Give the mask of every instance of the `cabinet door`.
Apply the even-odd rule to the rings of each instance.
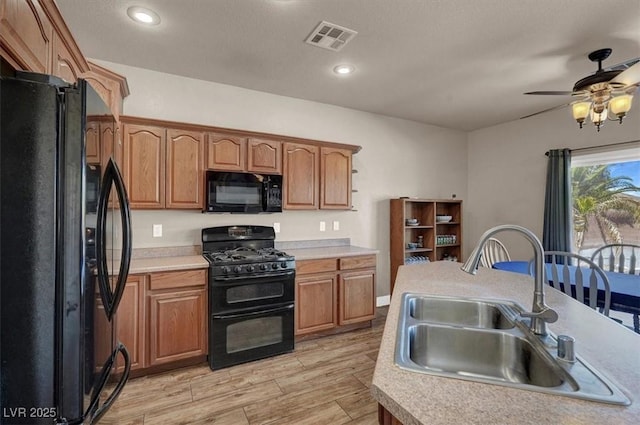
[[[207,168],[210,169],[226,171],[244,171],[246,167],[246,155],[247,143],[245,138],[215,133],[209,133],[207,143]]]
[[[207,318],[206,289],[197,289],[195,290],[176,290],[160,293],[152,293],[149,297],[149,361],[150,366],[157,365],[207,354],[206,345],[206,322]]]
[[[52,74],[57,76],[70,83],[75,83],[79,77],[80,71],[79,67],[74,60],[68,48],[61,37],[55,32],[53,34]]]
[[[352,152],[348,150],[322,147],[320,152],[321,156],[320,177],[320,209],[351,209]]]
[[[247,171],[252,172],[271,174],[282,174],[282,163],[281,142],[277,141],[271,141],[262,139],[248,138],[247,163]]]
[[[8,60],[17,68],[47,74],[51,69],[51,58],[53,31],[52,25],[39,4],[37,0],[3,0],[0,4],[0,34],[2,49],[8,53]]]
[[[119,305],[115,320],[116,328],[116,339],[125,345],[130,355],[132,370],[145,367],[145,362],[144,355],[145,351],[144,342],[144,310],[145,306],[144,299],[144,286],[145,282],[144,275],[130,275],[127,279],[122,298]],[[121,364],[117,371],[121,371],[125,368]]]
[[[86,160],[88,164],[100,164],[101,160],[100,128],[100,122],[93,120],[88,116],[85,130],[86,150]]]
[[[327,274],[316,276],[308,276],[302,279],[296,279],[295,334],[300,335],[333,328],[337,325],[337,314],[336,310],[337,300],[337,279],[335,274]]]
[[[341,273],[339,282],[340,284],[339,297],[340,301],[339,310],[339,325],[345,325],[375,319],[375,270],[362,270],[355,272]]]
[[[290,143],[285,143],[283,165],[284,184],[283,209],[318,209],[319,204],[318,197],[319,187],[318,183],[319,167],[319,150],[318,146]]]
[[[101,163],[104,168],[108,161],[112,156],[120,168],[122,167],[122,144],[117,139],[116,124],[112,122],[101,122],[100,125],[101,162]]]
[[[167,162],[166,185],[166,207],[181,209],[203,209],[203,167],[204,133],[198,132],[167,129]]]
[[[163,208],[165,204],[165,130],[159,127],[129,124],[124,124],[124,177],[131,208]]]

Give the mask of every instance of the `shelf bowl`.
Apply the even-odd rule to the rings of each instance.
[[[406,219],[405,222],[407,226],[414,226],[419,225],[419,221],[417,219],[413,218],[414,219]]]
[[[448,215],[437,215],[436,218],[436,222],[443,223],[449,222],[452,220],[452,216]]]

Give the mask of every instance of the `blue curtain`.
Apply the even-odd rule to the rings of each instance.
[[[558,149],[547,152],[548,160],[545,201],[543,233],[543,246],[545,251],[560,251],[571,252],[572,227],[571,182],[571,151],[567,149]]]

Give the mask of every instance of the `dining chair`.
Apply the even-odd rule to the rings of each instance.
[[[639,275],[638,282],[640,286],[640,245],[621,243],[623,244],[607,244],[595,250],[591,257],[592,261],[596,262],[603,270],[634,275]],[[640,333],[640,315],[633,313],[633,328],[636,333]]]
[[[546,251],[545,256],[547,264],[546,273],[546,279],[551,286],[559,290],[596,310],[600,307],[600,312],[608,317],[611,301],[611,292],[608,278],[602,269],[594,262],[588,258],[574,253],[559,251]],[[602,305],[598,306],[598,280],[602,281],[604,288],[604,299]],[[588,299],[585,299],[585,288],[589,287]]]
[[[497,239],[493,238],[489,238],[484,246],[482,250],[482,255],[480,261],[480,265],[484,267],[491,268],[495,262],[512,261],[507,250],[503,243]]]
[[[620,243],[614,244],[607,244],[595,250],[590,259],[595,262],[604,270],[614,272],[640,275],[640,245]]]

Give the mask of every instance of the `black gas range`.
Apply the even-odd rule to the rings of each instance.
[[[209,263],[209,364],[213,370],[294,350],[295,261],[294,257],[274,248],[275,233],[273,228],[264,226],[221,226],[202,229],[203,255]]]

